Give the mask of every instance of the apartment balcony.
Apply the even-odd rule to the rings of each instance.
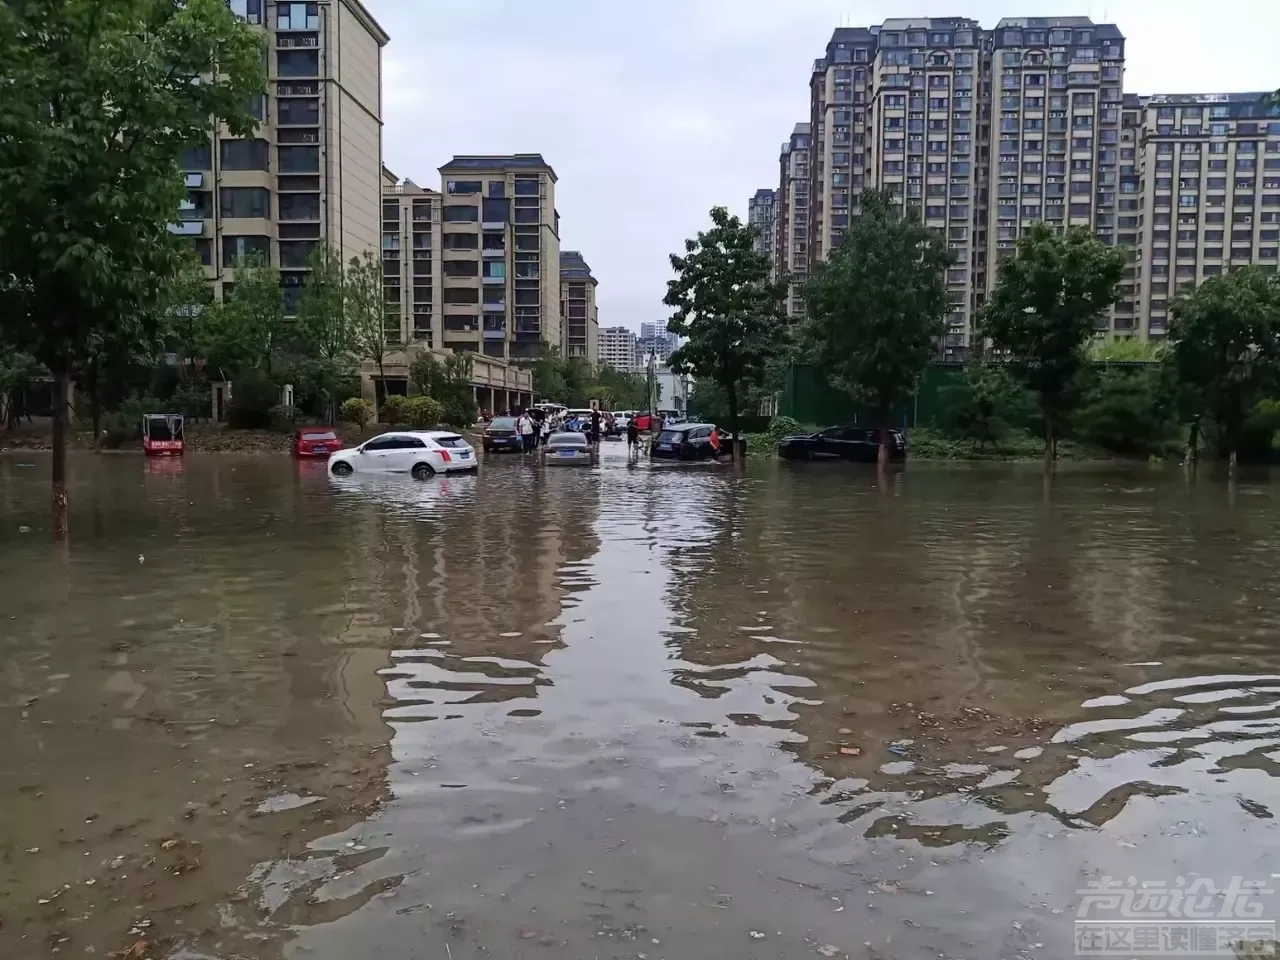
[[[200,237],[204,235],[205,222],[201,219],[183,219],[169,224],[167,228],[170,233],[178,236],[187,237]]]
[[[506,282],[506,276],[486,276],[488,275],[482,277],[482,284],[488,286],[504,286]]]

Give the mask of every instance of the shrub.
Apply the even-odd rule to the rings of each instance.
[[[295,429],[296,411],[294,407],[282,404],[277,404],[269,409],[269,422],[270,428],[279,432],[290,433]]]
[[[272,410],[278,405],[279,389],[274,383],[259,374],[253,373],[238,377],[232,384],[232,398],[227,413],[228,426],[237,429],[265,429],[271,425]]]
[[[211,389],[208,383],[187,380],[181,383],[174,392],[172,399],[172,408],[181,413],[187,419],[205,419],[211,417],[212,407]]]
[[[406,422],[406,408],[409,398],[402,395],[388,395],[382,402],[379,413],[381,421],[393,426]]]
[[[108,449],[116,449],[128,442],[141,439],[142,417],[147,414],[164,413],[172,412],[172,404],[152,396],[143,396],[131,395],[118,410],[104,416],[102,420],[102,433],[101,444]]]
[[[340,408],[340,418],[345,422],[356,424],[362,431],[372,418],[373,414],[373,407],[370,402],[360,397],[352,397],[343,401]]]
[[[1033,404],[1027,392],[1000,364],[975,364],[966,368],[962,377],[943,391],[944,411],[941,424],[942,435],[948,438],[976,443],[979,454],[984,452],[988,444],[999,447],[1003,438],[1012,431],[1028,427],[1034,418]]]
[[[404,420],[410,426],[416,429],[428,429],[441,423],[443,409],[440,402],[429,397],[419,396],[408,399],[404,406]]]
[[[478,417],[478,406],[470,395],[455,394],[447,398],[440,404],[441,410],[438,422],[460,429],[474,425]]]
[[[1172,400],[1163,388],[1158,367],[1104,368],[1088,379],[1082,393],[1082,401],[1072,418],[1073,433],[1080,440],[1114,453],[1136,455],[1164,454],[1175,450],[1179,431],[1174,421]]]

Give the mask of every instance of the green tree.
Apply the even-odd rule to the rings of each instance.
[[[1016,256],[1002,266],[996,287],[979,315],[979,333],[991,340],[996,350],[1004,352],[1029,389],[1037,395],[1045,433],[1045,471],[1052,471],[1057,443],[1069,415],[1069,392],[1087,358],[1087,348],[1100,317],[1117,299],[1116,290],[1126,262],[1124,250],[1106,245],[1087,229],[1073,228],[1060,235],[1046,223],[1036,223],[1019,239]]]
[[[439,402],[441,406],[440,418],[442,422],[460,428],[473,425],[479,415],[471,382],[472,372],[472,359],[469,353],[452,353],[441,359],[428,350],[423,350],[410,365],[409,376],[410,382],[419,395],[429,397]]]
[[[806,291],[807,316],[800,332],[802,346],[836,387],[877,408],[881,430],[879,463],[888,464],[890,419],[892,406],[910,396],[924,367],[937,352],[950,302],[944,273],[953,260],[944,237],[926,228],[913,209],[904,209],[886,193],[872,190],[861,195],[861,211],[845,235],[844,240],[818,268]]]
[[[42,372],[40,365],[30,354],[10,349],[0,343],[0,425],[8,429],[16,429],[21,408],[22,396],[28,383]]]
[[[224,285],[223,301],[203,310],[203,350],[209,364],[224,376],[238,377],[255,370],[270,375],[273,356],[281,341],[284,322],[284,301],[279,272],[259,253],[236,259],[229,291]]]
[[[668,359],[671,370],[711,379],[723,386],[728,401],[730,430],[735,437],[739,434],[739,413],[745,389],[762,381],[769,359],[786,340],[783,302],[787,284],[771,280],[770,256],[755,250],[756,231],[720,206],[710,210],[712,228],[685,242],[685,255],[671,254],[670,261],[676,277],[669,281],[664,303],[675,309],[667,330],[689,339]],[[736,441],[732,446],[733,456],[739,455]]]
[[[1221,276],[1208,278],[1193,293],[1175,303],[1170,331],[1172,362],[1179,380],[1188,386],[1198,402],[1200,410],[1214,422],[1220,452],[1234,465],[1246,418],[1275,385],[1280,368],[1280,281],[1254,267],[1241,267]]]
[[[1122,454],[1162,454],[1173,444],[1175,438],[1174,399],[1158,365],[1133,364],[1088,370],[1079,404],[1071,417],[1073,434],[1079,439],[1112,452]]]
[[[391,349],[387,334],[389,324],[398,330],[399,319],[398,312],[388,307],[385,301],[381,258],[366,250],[361,258],[351,258],[347,272],[346,301],[353,329],[356,353],[360,358],[370,360],[377,366],[379,381],[375,389],[375,419],[379,392],[385,390],[384,360]]]
[[[306,353],[311,379],[324,395],[330,421],[335,418],[335,398],[339,385],[345,381],[357,367],[358,329],[347,299],[347,278],[341,258],[335,248],[325,242],[316,246],[308,260],[309,269],[298,305],[297,333]]]
[[[998,446],[1011,427],[1025,426],[1028,402],[1026,392],[1001,363],[974,363],[965,368],[963,377],[944,391],[945,428],[948,433],[977,444],[979,453],[984,452],[987,445]]]
[[[212,130],[224,125],[232,136],[248,136],[255,126],[248,104],[265,89],[264,35],[231,13],[224,0],[15,0],[0,4],[0,275],[0,338],[29,353],[47,367],[57,382],[51,477],[55,537],[65,534],[67,522],[66,477],[69,385],[96,336],[122,344],[155,339],[156,308],[168,280],[180,269],[182,242],[166,230],[185,194],[179,159],[186,146],[208,142]]]

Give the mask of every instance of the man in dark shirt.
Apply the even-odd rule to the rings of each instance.
[[[601,421],[601,415],[598,408],[593,407],[591,411],[589,439],[592,446],[598,446],[600,441]]]

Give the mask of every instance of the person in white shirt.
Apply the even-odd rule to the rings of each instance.
[[[532,420],[526,411],[520,415],[518,423],[523,445],[523,452],[528,453],[533,452],[536,437]]]

